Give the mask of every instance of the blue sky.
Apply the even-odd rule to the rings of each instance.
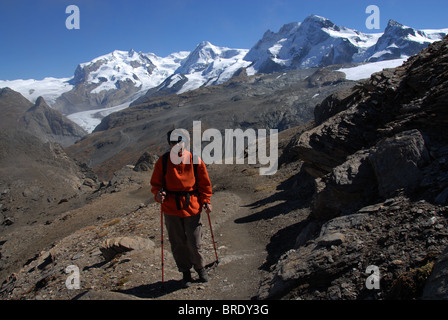
[[[383,32],[389,19],[393,19],[403,24],[419,29],[448,28],[448,2],[444,0],[407,1],[401,0],[253,0],[0,0],[0,79],[5,80],[53,77],[71,77],[78,64],[116,50],[128,50],[132,48],[136,51],[151,52],[163,57],[178,51],[192,51],[201,41],[210,41],[213,45],[250,49],[263,35],[269,29],[276,32],[286,23],[303,21],[310,13],[326,17],[335,23],[365,32]],[[368,5],[377,5],[380,9],[380,30],[368,30],[364,24],[368,16],[365,12]],[[65,23],[70,14],[65,14],[66,6],[77,5],[80,11],[80,30],[67,30]]]

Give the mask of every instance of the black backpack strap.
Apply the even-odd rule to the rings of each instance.
[[[167,164],[169,156],[169,152],[167,152],[162,156],[163,174],[163,184],[162,188],[165,189],[166,189],[166,182],[165,177],[167,170]]]

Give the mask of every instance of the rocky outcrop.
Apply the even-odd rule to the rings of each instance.
[[[156,162],[158,158],[159,157],[148,152],[145,152],[138,160],[136,164],[135,163],[134,171],[150,171],[153,169]]]
[[[273,271],[261,285],[259,298],[318,299],[384,299],[447,298],[446,255],[441,255],[448,245],[447,218],[448,156],[446,132],[448,112],[448,36],[443,41],[435,43],[397,68],[374,74],[369,80],[359,83],[355,88],[330,96],[316,108],[316,126],[299,137],[294,149],[298,157],[304,161],[303,169],[316,180],[309,227],[305,227],[297,238],[296,245],[279,260]],[[376,288],[367,285],[371,266],[380,274]]]
[[[398,190],[404,189],[408,193],[415,191],[423,177],[422,167],[430,160],[421,132],[415,129],[400,133],[390,138],[386,138],[370,149],[358,151],[347,157],[346,161],[340,165],[333,168],[331,172],[325,176],[317,179],[317,192],[314,204],[314,216],[319,219],[328,219],[376,201],[379,197],[384,199],[393,195]]]
[[[424,201],[413,202],[403,196],[398,196],[371,206],[364,207],[352,214],[334,218],[324,223],[317,233],[312,234],[305,228],[298,236],[302,241],[282,256],[271,272],[261,284],[258,299],[322,299],[327,300],[386,299],[413,299],[420,298],[425,290],[426,296],[432,299],[446,297],[447,289],[441,285],[446,282],[446,268],[431,276],[430,288],[424,288],[433,268],[438,270],[437,257],[448,244],[447,221],[445,216],[448,211],[448,206],[439,207]],[[371,273],[367,271],[369,266],[376,266],[379,271],[379,289],[368,289],[366,283]],[[442,262],[446,264],[446,255]],[[415,273],[420,273],[418,278]]]
[[[73,144],[78,140],[87,135],[86,131],[65,117],[59,112],[51,108],[42,97],[38,97],[34,106],[27,110],[21,120],[21,122],[27,130],[45,142],[49,141],[56,142],[64,146],[68,146]]]
[[[59,112],[49,107],[45,100],[41,97],[38,97],[34,105],[21,94],[9,88],[0,88],[0,109],[2,116],[0,120],[0,127],[5,130],[13,130],[26,131],[44,142],[55,142],[65,146],[71,145],[87,134],[83,129],[68,119]]]
[[[446,84],[448,80],[445,68],[447,61],[445,40],[431,46],[420,54],[411,58],[401,67],[375,74],[367,81],[350,90],[328,97],[317,109],[317,126],[300,137],[295,150],[304,162],[307,172],[317,179],[317,194],[315,212],[316,218],[329,218],[340,215],[348,203],[354,204],[357,200],[361,200],[358,206],[366,205],[378,197],[384,198],[392,196],[395,191],[404,188],[409,194],[421,186],[422,181],[427,184],[436,163],[444,159],[444,143],[443,132],[448,113],[442,106],[447,101]],[[439,190],[433,190],[433,199],[445,189],[446,177],[443,182],[432,186]],[[325,202],[324,207],[320,204]]]
[[[310,88],[331,85],[336,84],[338,83],[346,80],[346,76],[343,72],[333,71],[329,70],[325,68],[322,68],[317,71],[311,76],[308,79],[308,85]]]

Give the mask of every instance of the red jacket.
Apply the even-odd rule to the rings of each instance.
[[[193,216],[199,214],[202,210],[203,203],[210,203],[210,199],[212,195],[212,189],[211,184],[206,167],[203,161],[199,158],[199,163],[197,169],[197,174],[198,180],[196,184],[194,173],[192,155],[189,151],[184,151],[181,157],[182,161],[177,165],[173,164],[168,156],[167,169],[165,177],[165,187],[163,184],[164,180],[163,173],[163,164],[162,157],[159,158],[155,165],[151,179],[151,191],[154,195],[157,202],[156,196],[162,186],[167,193],[162,208],[163,212],[169,215],[175,215],[183,217]],[[184,191],[193,191],[197,189],[197,193],[190,193],[190,203],[187,209],[184,207],[186,199],[185,195],[180,197],[181,208],[179,211],[176,201],[176,195],[171,192]],[[187,158],[191,159],[189,163],[185,163]]]

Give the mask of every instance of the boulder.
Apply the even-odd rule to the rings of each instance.
[[[369,159],[374,169],[378,183],[379,195],[383,197],[391,196],[396,190],[403,189],[409,192],[413,191],[419,184],[422,178],[422,173],[420,169],[429,159],[429,155],[425,146],[425,142],[419,130],[414,129],[400,133],[391,138],[387,138],[379,142],[370,154]]]
[[[157,156],[152,154],[148,152],[145,152],[137,161],[133,170],[138,172],[143,171],[149,171],[153,169],[156,162],[158,158]]]
[[[138,237],[118,237],[116,238],[108,239],[103,242],[100,248],[100,250],[106,261],[112,260],[117,254],[126,252],[134,250],[142,250],[147,249],[154,248],[155,244],[151,240]]]
[[[338,216],[347,211],[358,209],[377,198],[377,185],[374,172],[369,160],[370,150],[361,150],[348,158],[346,162],[334,168],[331,173],[316,181],[318,186],[313,204],[313,217],[317,219],[327,220]]]

